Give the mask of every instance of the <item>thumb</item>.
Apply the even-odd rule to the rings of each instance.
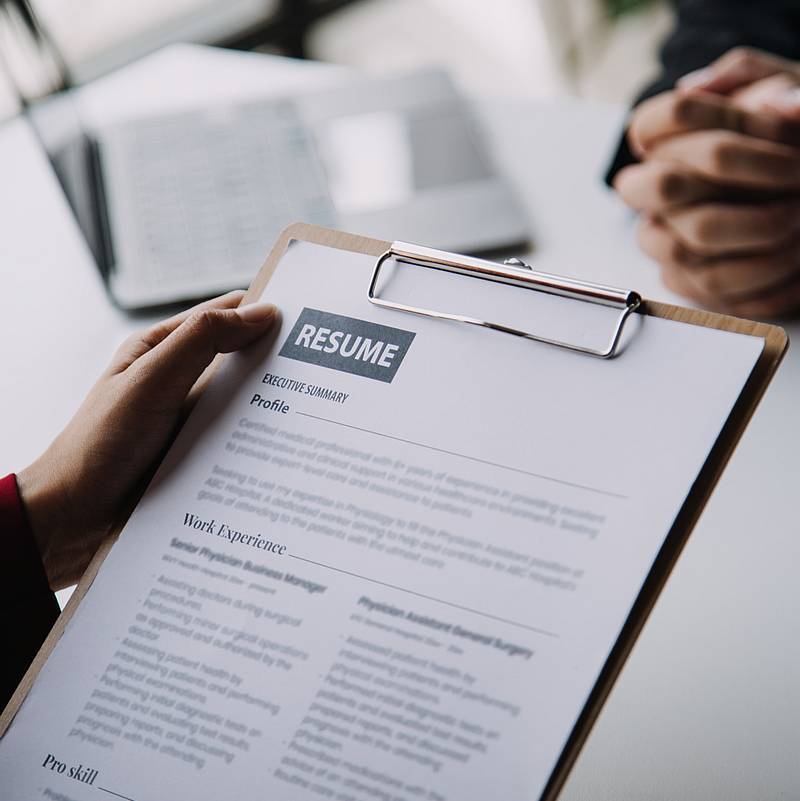
[[[754,82],[771,76],[777,73],[794,69],[788,62],[772,55],[748,48],[735,48],[726,53],[707,67],[691,72],[677,81],[678,90],[689,91],[704,91],[727,95]]]
[[[785,118],[794,121],[800,121],[800,88],[793,87],[767,102],[765,105]]]
[[[272,327],[277,317],[277,309],[272,304],[256,303],[232,309],[220,308],[200,308],[191,314],[173,331],[156,346],[134,362],[125,372],[133,374],[138,390],[145,393],[152,392],[159,406],[178,408],[202,373],[217,354],[237,351],[256,340]]]

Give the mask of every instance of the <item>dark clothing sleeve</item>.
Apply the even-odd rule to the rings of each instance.
[[[729,50],[738,46],[750,46],[795,60],[800,59],[800,0],[673,0],[676,17],[676,27],[661,49],[662,74],[655,83],[645,89],[633,104],[672,88],[680,77],[692,71],[705,67]],[[609,186],[616,173],[623,167],[638,161],[627,146],[627,140],[624,136],[605,179]]]
[[[12,474],[0,480],[0,599],[3,636],[2,658],[0,662],[0,709],[4,708],[59,615],[59,607],[54,594],[50,591],[44,569],[23,508],[16,481],[16,476]]]

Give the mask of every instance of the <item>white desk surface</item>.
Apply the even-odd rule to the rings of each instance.
[[[790,799],[800,795],[800,639],[796,636],[800,603],[800,524],[795,500],[800,487],[800,429],[795,418],[800,392],[800,350],[791,350],[709,504],[592,733],[563,794],[563,799],[603,801],[673,799]],[[33,459],[67,421],[119,342],[148,319],[132,320],[109,304],[99,276],[57,188],[55,179],[24,120],[0,124],[0,436],[1,470],[17,470]],[[523,105],[496,100],[480,103],[497,158],[518,189],[529,211],[536,246],[530,257],[539,268],[638,289],[647,297],[675,301],[659,284],[657,270],[635,249],[631,217],[599,180],[623,117],[619,110],[570,102]],[[271,91],[277,86],[337,80],[340,72],[314,65],[293,65],[290,71],[273,59],[180,46],[101,84],[83,102],[86,116],[135,113]],[[790,323],[789,336],[800,334],[800,323]]]

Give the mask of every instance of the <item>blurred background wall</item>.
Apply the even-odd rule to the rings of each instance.
[[[382,72],[433,64],[447,67],[466,91],[541,98],[567,92],[589,99],[625,103],[655,70],[657,44],[670,27],[670,9],[660,0],[349,0],[78,0],[30,0],[58,45],[77,83],[103,73],[171,41],[193,41],[310,57]],[[25,64],[26,54],[8,30],[0,32],[0,50],[24,81],[32,80]],[[15,106],[4,77],[0,76],[0,115]]]

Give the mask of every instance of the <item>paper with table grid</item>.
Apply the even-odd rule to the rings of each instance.
[[[280,330],[267,341],[227,359],[195,410],[43,669],[0,746],[0,785],[6,798],[74,801],[236,798],[477,801],[539,797],[681,505],[763,349],[762,339],[648,317],[642,318],[619,358],[604,361],[487,330],[376,308],[365,298],[373,257],[296,242],[284,255],[264,294],[282,310]],[[560,298],[430,274],[424,302],[489,309],[502,320],[577,330],[588,341],[608,331],[609,311]],[[396,292],[416,291],[403,277],[389,287]]]

